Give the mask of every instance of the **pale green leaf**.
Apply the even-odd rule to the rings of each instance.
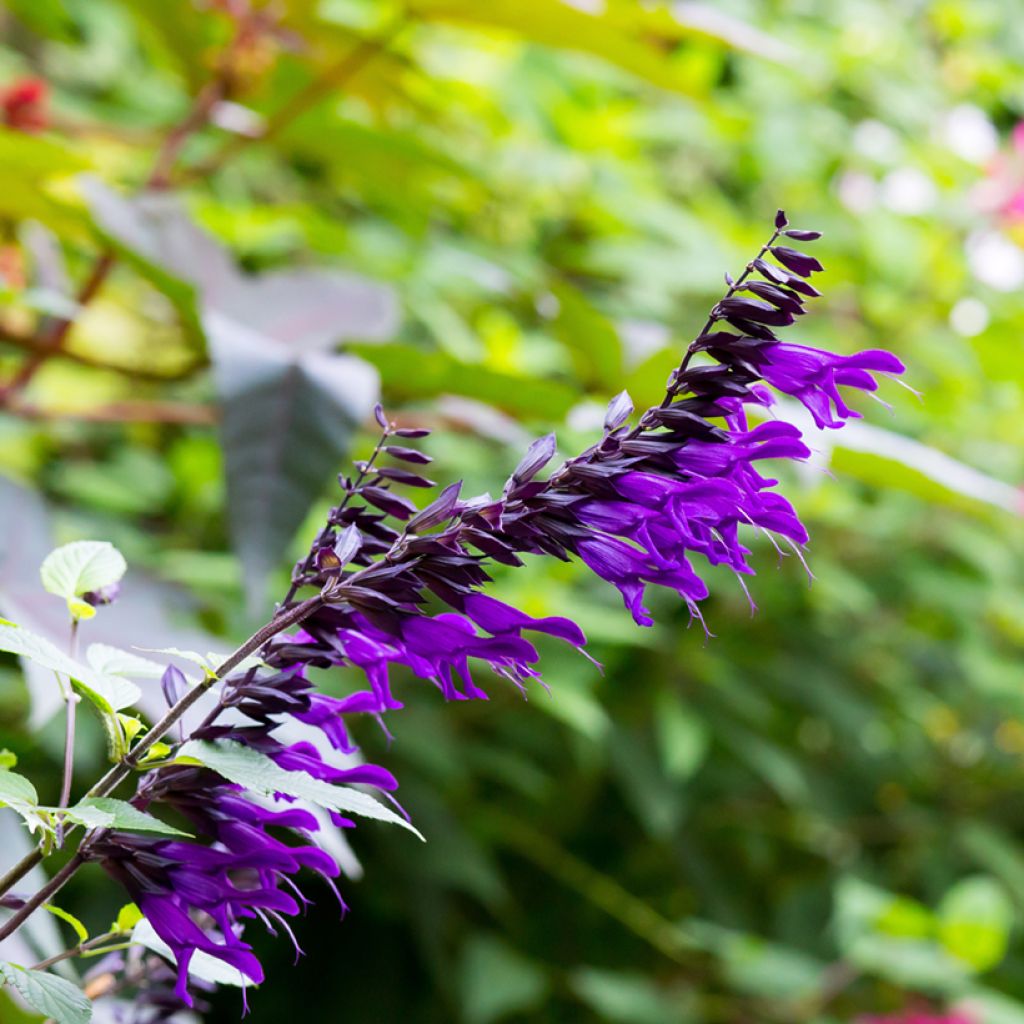
[[[84,799],[69,811],[74,812],[96,810],[108,815],[110,820],[104,826],[126,831],[149,832],[171,835],[188,836],[188,833],[167,824],[162,821],[124,801],[107,797],[94,797]]]
[[[50,553],[41,565],[40,574],[45,590],[69,600],[114,584],[122,578],[127,568],[126,562],[120,552],[111,543],[99,541],[78,541],[61,546]]]
[[[165,669],[165,666],[130,652],[102,643],[89,644],[86,654],[86,659],[91,668],[103,675],[123,676],[133,678],[160,679]]]
[[[18,965],[0,961],[0,980],[19,994],[29,1006],[59,1024],[87,1024],[92,1018],[92,1003],[78,987],[58,976],[42,971],[32,971]]]
[[[112,923],[110,931],[127,934],[132,932],[143,918],[141,911],[135,903],[128,903],[121,907],[114,922]]]
[[[364,792],[318,780],[301,771],[285,771],[264,754],[233,741],[214,742],[190,740],[179,749],[179,759],[192,759],[212,769],[230,781],[267,796],[279,793],[304,800],[340,813],[357,815],[398,825],[423,838],[417,830],[403,818]]]
[[[6,769],[0,771],[0,804],[7,805],[24,805],[33,806],[38,804],[38,795],[32,783],[25,777]]]
[[[69,912],[53,904],[44,904],[44,909],[53,915],[67,923],[74,931],[78,938],[80,943],[88,942],[89,936],[88,931],[84,925],[79,919]]]
[[[958,882],[942,899],[937,912],[940,943],[947,951],[977,971],[985,971],[999,964],[1006,954],[1014,918],[1014,909],[1008,893],[998,882],[988,876],[975,876]]]

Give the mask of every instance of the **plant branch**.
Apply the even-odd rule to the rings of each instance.
[[[253,136],[236,135],[228,140],[209,159],[183,172],[182,180],[206,177],[216,172],[251,142],[264,142],[274,137],[302,114],[328,96],[356,74],[391,43],[409,22],[404,10],[379,34],[361,40],[339,61],[292,96],[287,102],[268,118],[262,132]]]
[[[146,734],[124,759],[110,769],[86,794],[90,797],[108,796],[139,764],[140,760],[202,697],[217,682],[233,670],[251,654],[258,650],[275,635],[302,621],[318,609],[325,601],[324,594],[317,594],[275,617],[252,635],[219,665],[213,673],[186,693]],[[0,941],[7,937],[36,909],[50,898],[84,862],[81,846],[73,859],[0,929]],[[0,877],[0,895],[4,894],[45,858],[37,847]],[[62,879],[55,889],[50,889],[58,879]],[[65,877],[71,863],[75,865]],[[43,893],[47,895],[41,900],[37,898]]]
[[[242,31],[240,27],[225,53],[215,78],[202,89],[183,120],[168,133],[161,146],[152,169],[146,180],[145,188],[156,189],[166,187],[175,161],[189,136],[207,123],[214,108],[227,95],[233,76],[231,58],[237,46]],[[37,349],[22,365],[10,382],[0,390],[0,404],[7,404],[12,396],[24,389],[43,365],[62,350],[68,334],[75,321],[73,317],[62,317],[53,321]],[[117,262],[116,254],[109,247],[99,255],[76,298],[76,304],[79,312],[92,301],[103,285]]]
[[[209,405],[172,401],[128,401],[116,402],[90,409],[61,411],[49,410],[34,404],[20,401],[15,395],[4,411],[25,419],[36,420],[66,420],[99,423],[143,422],[194,425],[212,425],[218,421],[217,409]]]
[[[40,907],[51,900],[70,879],[84,863],[84,856],[79,849],[58,872],[0,927],[0,942],[11,935]]]
[[[82,942],[69,949],[53,955],[33,965],[30,970],[44,970],[60,962],[98,950],[105,944],[115,939],[123,937],[121,932],[109,932]]]
[[[132,378],[163,383],[169,383],[186,379],[207,365],[206,359],[198,359],[179,370],[175,370],[165,373],[142,366],[132,366],[107,361],[99,357],[61,347],[59,352],[53,354],[50,358],[56,357],[100,370],[110,371]],[[36,336],[19,332],[0,323],[0,343],[26,352],[32,355],[38,354],[43,348],[43,341]]]

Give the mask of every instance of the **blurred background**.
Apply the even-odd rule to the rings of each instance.
[[[724,286],[763,241],[780,206],[796,227],[821,229],[822,298],[791,339],[841,351],[884,346],[900,355],[921,398],[890,384],[860,425],[814,441],[815,461],[784,484],[810,528],[811,587],[800,564],[760,544],[755,616],[729,573],[713,576],[708,641],[673,600],[659,596],[654,630],[635,629],[614,592],[571,565],[540,563],[499,578],[496,590],[533,614],[570,614],[583,624],[605,673],[554,646],[545,653],[550,696],[490,685],[491,702],[445,706],[434,689],[407,682],[390,744],[372,727],[359,737],[370,758],[392,769],[426,846],[392,829],[359,828],[343,926],[328,892],[297,928],[306,955],[295,967],[288,939],[257,941],[271,981],[250,996],[252,1021],[451,1022],[842,1022],[914,1011],[965,1024],[1024,1023],[1024,585],[1020,485],[1024,466],[1024,20],[1015,0],[563,0],[3,0],[0,20],[0,612],[40,631],[63,629],[61,606],[39,588],[37,566],[52,543],[86,537],[116,542],[131,564],[122,601],[86,628],[124,645],[231,648],[268,614],[329,504],[335,475],[374,443],[367,415],[378,396],[401,422],[432,426],[433,479],[467,478],[468,493],[499,489],[530,438],[553,429],[566,455],[595,438],[606,401],[625,386],[639,407],[651,403]],[[46,792],[58,789],[63,728],[51,687],[6,660],[0,668],[0,739]],[[118,897],[96,871],[78,876],[65,904],[101,932]],[[207,1022],[236,1021],[241,1001],[230,989],[215,997]],[[102,741],[85,735],[82,778],[102,769]],[[51,919],[36,926],[40,948],[61,940]]]

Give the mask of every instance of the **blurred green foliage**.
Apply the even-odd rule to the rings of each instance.
[[[366,878],[342,886],[353,911],[340,928],[326,893],[298,931],[307,956],[293,972],[287,940],[260,942],[271,980],[252,1000],[252,1019],[448,1022],[836,1022],[911,1005],[960,1006],[979,1024],[1024,1023],[1024,596],[1017,484],[1024,470],[1024,252],[1007,202],[1024,183],[1008,137],[1024,111],[1024,28],[1013,0],[722,0],[674,5],[617,0],[287,0],[266,6],[264,28],[239,34],[249,4],[191,0],[5,0],[0,84],[41,77],[51,89],[44,131],[0,130],[0,380],[12,379],[67,316],[67,337],[0,413],[0,470],[5,476],[1,609],[32,610],[24,559],[45,514],[57,538],[98,537],[118,543],[161,614],[121,643],[161,646],[160,625],[240,638],[266,609],[321,517],[344,449],[372,443],[355,428],[379,372],[383,401],[400,419],[436,426],[434,479],[466,478],[469,493],[498,489],[526,439],[553,428],[565,453],[591,438],[605,401],[622,387],[649,404],[720,291],[722,271],[741,268],[780,206],[796,225],[823,229],[824,298],[798,334],[824,347],[894,349],[924,400],[890,387],[865,432],[816,439],[821,457],[786,484],[812,531],[810,588],[799,565],[760,543],[756,617],[728,574],[715,577],[707,642],[668,597],[659,599],[657,628],[639,633],[609,591],[569,566],[538,564],[499,578],[498,588],[531,614],[571,613],[586,629],[605,673],[555,647],[545,653],[550,696],[537,689],[527,705],[495,682],[489,704],[443,706],[435,693],[408,685],[390,744],[371,730],[359,740],[402,781],[401,797],[429,844],[363,828],[355,844]],[[0,741],[56,787],[60,724],[39,719],[13,664],[0,673]],[[88,923],[109,921],[110,890],[86,874],[67,902]],[[369,384],[353,397],[323,368],[338,344]],[[364,278],[347,306],[306,290],[338,270]],[[81,309],[75,299],[107,246],[120,258]],[[188,113],[217,81],[225,90],[195,124]],[[208,1020],[235,1020],[238,996],[226,992]],[[261,279],[218,291],[227,265]],[[282,407],[281,381],[301,382],[303,401]],[[155,206],[132,199],[148,180],[164,192]],[[152,179],[182,125],[170,172]],[[263,505],[238,504],[257,484]]]

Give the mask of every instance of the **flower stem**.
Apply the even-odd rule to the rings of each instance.
[[[0,927],[0,942],[9,937],[42,905],[49,902],[85,862],[81,851],[77,851],[59,872],[55,875]]]
[[[62,952],[51,956],[33,965],[30,970],[44,970],[60,962],[98,950],[112,940],[122,937],[122,933],[116,932],[109,932],[90,939]]]
[[[69,806],[74,773],[74,766],[77,708],[80,698],[75,692],[70,678],[68,678],[65,692],[66,714],[65,745],[62,782],[58,806],[63,809]],[[72,617],[70,629],[69,652],[73,660],[77,656],[79,619]],[[63,846],[64,832],[63,823],[59,820],[56,829],[57,847]]]

